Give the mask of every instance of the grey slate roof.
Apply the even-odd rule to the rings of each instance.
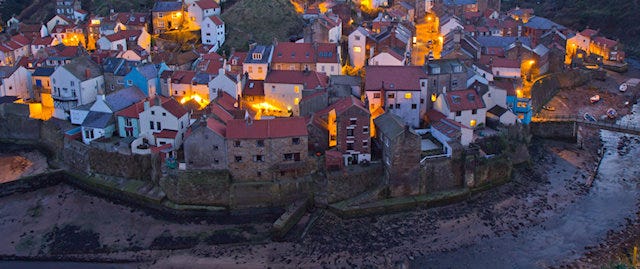
[[[435,59],[437,60],[433,60],[429,61],[427,65],[429,74],[432,74],[434,68],[440,68],[440,70],[438,74],[459,73],[466,72],[466,67],[463,63],[456,59]],[[461,72],[454,72],[454,67],[456,67],[457,66],[461,66],[462,68]]]
[[[11,103],[12,103],[19,99],[15,96],[3,96],[1,97],[0,98],[0,104]]]
[[[32,75],[33,76],[40,76],[47,77],[51,75],[55,70],[55,68],[49,67],[37,67]]]
[[[268,63],[270,58],[271,58],[271,54],[273,50],[273,46],[256,45],[254,48],[249,51],[246,58],[245,59],[244,63]],[[260,59],[253,59],[252,55],[255,53],[262,53],[262,58]]]
[[[19,67],[20,66],[0,66],[0,78],[7,78],[11,76]]]
[[[100,66],[89,58],[88,56],[82,56],[74,59],[70,62],[61,67],[64,68],[74,75],[74,76],[82,81],[85,81],[102,75],[102,71]],[[86,77],[87,71],[89,69],[89,77]]]
[[[542,17],[535,16],[531,18],[530,18],[527,23],[524,24],[525,27],[534,28],[532,29],[548,30],[552,29],[555,26],[558,30],[562,30],[566,29],[565,27],[550,20]]]
[[[192,81],[193,82],[197,84],[208,84],[211,79],[210,75],[206,73],[197,73],[194,77]],[[232,79],[232,80],[236,81],[233,79]]]
[[[137,61],[133,61],[125,60],[122,65],[118,68],[114,74],[114,75],[119,76],[124,76],[128,74],[134,68],[140,65],[141,63]]]
[[[477,41],[484,47],[499,47],[506,48],[512,44],[517,40],[520,40],[524,46],[530,47],[531,41],[529,37],[513,37],[491,36],[478,36]]]
[[[503,108],[497,105],[495,105],[495,106],[488,110],[487,112],[497,116],[499,117],[503,115],[507,110],[506,108]]]
[[[405,128],[405,124],[402,119],[398,116],[389,112],[387,112],[374,119],[374,123],[378,131],[391,139],[395,138],[404,132]]]
[[[83,127],[98,128],[104,128],[111,124],[115,122],[112,116],[113,114],[109,113],[90,111],[86,117],[82,124]]]
[[[155,64],[150,63],[140,66],[137,67],[138,71],[146,78],[149,79],[153,78],[157,78],[158,74],[158,69],[157,69]]]
[[[160,2],[155,2],[152,12],[165,12],[182,10],[182,3],[180,2],[168,2],[158,1]]]
[[[115,73],[118,68],[124,63],[125,59],[121,58],[109,57],[104,59],[102,66],[104,73]]]
[[[132,105],[137,103],[146,98],[145,94],[135,86],[131,86],[133,87],[128,87],[107,95],[105,97],[105,102],[111,109],[114,113],[119,111]]]
[[[455,6],[464,5],[477,4],[477,0],[444,0],[443,3],[448,6]]]

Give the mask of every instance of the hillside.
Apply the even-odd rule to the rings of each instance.
[[[290,36],[301,34],[303,26],[303,21],[295,11],[291,3],[287,0],[242,0],[223,12],[222,17],[226,25],[227,35],[224,48],[228,49],[234,47],[239,50],[247,50],[249,40],[261,43],[271,43],[274,37],[281,41],[285,40],[289,40]]]
[[[609,38],[614,39],[619,39],[623,44],[628,55],[636,58],[640,58],[640,25],[636,16],[640,13],[640,1],[636,0],[611,0],[607,1],[597,0],[566,1],[550,0],[511,0],[509,1],[503,1],[503,10],[507,10],[516,5],[527,8],[534,8],[536,14],[540,16],[546,17],[556,22],[576,30],[581,30],[587,27],[594,29],[598,29]]]

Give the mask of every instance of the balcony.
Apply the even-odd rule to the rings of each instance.
[[[68,96],[52,95],[52,98],[57,101],[76,101],[78,100],[78,96]]]

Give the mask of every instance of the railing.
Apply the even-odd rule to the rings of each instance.
[[[614,131],[632,134],[640,135],[640,126],[633,124],[620,124],[608,122],[596,121],[587,120],[582,117],[574,115],[563,115],[541,116],[537,115],[532,118],[532,122],[574,122],[585,126],[596,127],[596,128]]]

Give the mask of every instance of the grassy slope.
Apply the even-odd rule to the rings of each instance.
[[[509,1],[503,1],[503,9],[507,10],[517,4],[521,7],[531,7],[535,9],[535,13],[540,16],[546,17],[559,23],[575,30],[582,30],[588,26],[593,29],[598,29],[609,38],[614,39],[619,39],[623,44],[628,54],[636,58],[640,57],[640,25],[637,14],[640,14],[640,1],[636,0],[611,0],[607,1],[597,0],[563,1],[555,0],[513,0]]]
[[[249,39],[260,43],[271,43],[275,37],[282,41],[288,40],[290,35],[295,35],[302,32],[303,23],[299,15],[295,13],[294,9],[288,0],[241,0],[223,13],[222,18],[226,24],[227,36],[225,43],[226,48],[235,47],[239,51],[247,50]]]

